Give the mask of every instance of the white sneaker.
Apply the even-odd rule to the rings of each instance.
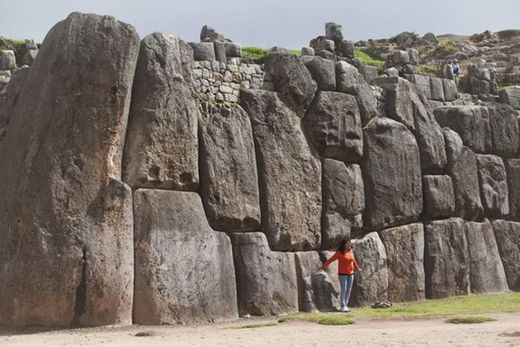
[[[343,312],[351,312],[350,308],[349,307],[345,307],[345,311]]]
[[[340,308],[340,311],[343,312],[348,312],[349,311],[348,307],[344,306]]]

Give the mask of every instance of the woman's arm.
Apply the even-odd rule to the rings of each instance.
[[[336,252],[333,256],[328,259],[320,268],[320,270],[324,270],[333,262],[338,259],[338,252]]]
[[[357,272],[361,271],[355,258],[353,253],[352,253],[354,265],[354,271]]]

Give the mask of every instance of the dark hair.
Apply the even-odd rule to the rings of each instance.
[[[345,253],[350,250],[351,250],[351,243],[350,239],[345,239],[347,238],[343,239],[342,239],[339,244],[337,250],[343,253]]]

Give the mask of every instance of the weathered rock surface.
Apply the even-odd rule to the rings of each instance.
[[[259,176],[262,229],[268,238],[270,246],[275,250],[308,250],[317,249],[321,243],[320,223],[321,211],[321,167],[319,159],[315,157],[308,145],[300,125],[300,120],[278,97],[276,93],[262,90],[249,90],[241,92],[241,101],[242,105],[251,118],[254,137]]]
[[[499,98],[501,103],[507,104],[514,108],[515,109],[520,110],[520,88],[516,87],[508,87],[502,89],[498,91]]]
[[[111,17],[74,13],[53,27],[44,40],[39,55],[28,75],[10,119],[9,128],[0,147],[0,167],[2,171],[0,226],[0,325],[26,325],[53,326],[131,324],[133,288],[133,242],[131,189],[120,182],[122,152],[133,78],[138,54],[139,39],[133,27]]]
[[[510,217],[515,220],[520,220],[520,159],[507,159],[505,161],[506,173],[508,184],[510,211]]]
[[[170,324],[194,322],[210,322],[221,319],[237,317],[237,307],[234,269],[231,242],[225,234],[213,231],[207,222],[199,195],[191,192],[140,189],[135,192],[134,202],[135,220],[135,293],[133,317],[136,324]]]
[[[198,154],[197,123],[199,112],[195,101],[191,71],[193,61],[190,46],[177,37],[154,33],[142,40],[134,84],[125,148],[123,179],[135,189],[144,187],[151,188],[186,190],[196,190],[199,182],[198,171]]]
[[[465,227],[470,259],[470,278],[471,292],[479,294],[501,292],[507,291],[508,287],[504,270],[491,224],[486,219],[483,223],[471,222],[466,222]]]
[[[459,295],[466,295],[469,293],[470,285],[469,279],[470,265],[468,249],[463,220],[456,218],[447,220],[437,221],[425,224],[424,235],[425,258],[424,263],[426,282],[426,297],[431,299]]]
[[[357,165],[346,165],[342,162],[330,159],[324,159],[323,164],[323,181],[322,185],[323,193],[322,245],[322,249],[334,249],[343,238],[349,238],[356,235],[362,226],[362,216],[365,206],[364,186],[360,167]]]
[[[276,53],[268,53],[265,60],[264,68],[266,73],[270,74],[276,91],[279,92],[280,97],[299,117],[303,117],[311,103],[317,90],[317,86],[309,71],[300,59],[290,54]]]
[[[191,55],[195,61],[210,61],[216,59],[215,53],[214,42],[191,42],[188,44],[192,47]]]
[[[497,218],[505,216],[509,214],[509,210],[508,187],[505,167],[501,158],[493,155],[477,155],[478,170],[479,176],[481,198],[486,216]]]
[[[420,168],[419,150],[414,136],[404,125],[387,118],[377,118],[364,128],[364,149],[365,155],[361,164],[365,187],[365,195],[366,207],[364,217],[364,225],[369,229],[378,229],[416,221],[421,213],[423,204],[422,187],[422,180]]]
[[[440,218],[453,216],[455,211],[455,199],[452,181],[450,177],[445,175],[428,175],[423,177],[424,217],[431,220]]]
[[[341,161],[358,162],[363,154],[363,137],[362,126],[359,111],[356,100],[353,96],[347,94],[335,92],[318,92],[304,119],[304,125],[313,142],[320,153],[323,157],[336,159]]]
[[[491,152],[494,154],[506,157],[515,157],[517,156],[520,144],[520,132],[516,113],[512,108],[505,105],[493,104],[486,109],[488,109],[489,117],[491,141]]]
[[[336,90],[335,64],[331,61],[318,56],[316,56],[311,59],[305,62],[305,65],[311,74],[313,79],[315,80],[317,84],[318,90],[331,91]]]
[[[339,294],[340,290],[337,272],[337,262],[333,263],[326,271],[316,271],[323,263],[318,252],[296,252],[295,257],[296,271],[298,279],[298,286],[299,310],[307,312],[320,311],[335,311],[339,306]],[[323,258],[332,255],[331,252],[324,252]]]
[[[424,255],[424,237],[423,224],[417,223],[383,230],[379,233],[386,250],[388,263],[388,299],[393,302],[410,301],[414,301],[424,299],[425,295],[425,278],[423,261]]]
[[[476,162],[476,156],[471,149],[463,145],[462,140],[458,134],[452,130],[444,127],[443,131],[446,145],[446,149],[448,161],[448,172],[452,180],[455,197],[455,211],[456,215],[465,219],[474,220],[479,220],[483,214],[483,208],[480,195],[477,160]]]
[[[497,244],[503,265],[507,280],[510,289],[516,291],[520,291],[520,223],[501,220],[495,220],[492,224],[495,234]]]
[[[236,273],[237,284],[238,306],[240,315],[275,315],[293,313],[298,312],[298,289],[294,255],[291,253],[271,252],[264,233],[235,233],[231,236],[233,247],[233,254]]]
[[[480,106],[453,106],[451,107],[439,107],[434,110],[435,116],[439,124],[443,127],[447,127],[458,133],[464,144],[477,153],[485,153],[491,151],[491,141],[489,119],[489,115],[486,107]]]
[[[216,230],[229,231],[254,231],[260,229],[260,208],[257,171],[252,131],[250,120],[246,112],[238,105],[211,105],[207,104],[199,122],[200,134],[200,174],[201,188],[200,192],[210,225]]]
[[[336,70],[335,77],[336,75],[336,83],[337,91],[351,94],[355,95],[358,88],[360,75],[357,69],[352,65],[344,61],[338,61],[335,66]]]
[[[352,292],[349,305],[356,306],[361,306],[370,305],[378,301],[386,301],[388,298],[388,278],[387,255],[384,245],[377,232],[372,232],[359,239],[353,240],[353,251],[361,271],[356,273]]]

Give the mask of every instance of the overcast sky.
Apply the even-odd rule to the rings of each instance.
[[[297,48],[308,44],[309,39],[324,33],[324,22],[332,21],[342,24],[345,38],[354,40],[389,37],[403,31],[413,31],[423,34],[429,31],[439,34],[447,33],[468,34],[489,30],[520,29],[520,0],[364,0],[360,1],[342,0],[141,0],[0,0],[0,35],[18,39],[33,38],[40,42],[53,25],[74,11],[112,15],[135,26],[142,37],[155,31],[175,34],[187,41],[198,41],[201,27],[205,24],[212,26],[220,32],[245,46],[252,45],[265,47],[278,46]]]

